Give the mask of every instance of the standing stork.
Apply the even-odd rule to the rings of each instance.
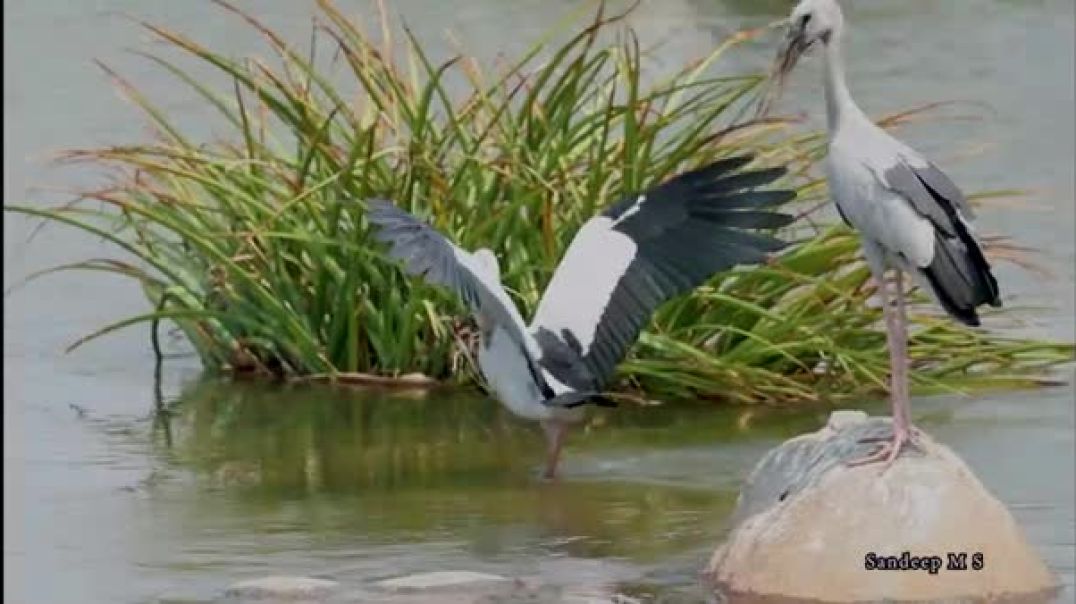
[[[774,229],[788,224],[793,217],[765,210],[795,198],[791,190],[756,190],[784,174],[784,168],[741,171],[753,158],[736,156],[681,175],[637,195],[630,195],[586,222],[576,234],[549,282],[529,328],[502,286],[497,259],[488,248],[467,253],[421,220],[384,200],[367,200],[366,215],[379,241],[390,244],[389,256],[402,262],[406,272],[452,290],[468,304],[476,318],[480,334],[478,364],[497,398],[515,415],[541,423],[549,443],[544,477],[553,479],[567,426],[582,420],[584,403],[611,404],[602,394],[615,369],[655,310],[664,302],[699,285],[718,272],[739,264],[757,263],[784,246],[778,239],[743,229]]]
[[[963,194],[946,175],[924,157],[874,124],[855,103],[846,84],[841,48],[844,20],[837,0],[801,0],[789,16],[787,36],[776,58],[778,89],[801,55],[817,44],[823,45],[825,62],[824,83],[828,128],[827,176],[830,192],[842,219],[860,233],[864,254],[881,294],[887,328],[887,343],[891,359],[891,400],[894,436],[871,454],[851,463],[856,465],[884,460],[887,468],[913,436],[909,412],[907,337],[902,272],[907,272],[954,318],[972,327],[981,324],[975,308],[981,305],[1001,306],[998,286],[970,224],[973,214]],[[891,308],[884,272],[894,268],[896,308]]]

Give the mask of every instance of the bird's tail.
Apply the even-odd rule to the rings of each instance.
[[[977,326],[981,324],[975,308],[986,303],[994,307],[1001,307],[998,286],[982,250],[960,219],[956,221],[956,236],[952,237],[937,229],[935,235],[934,257],[932,263],[921,270],[938,301],[951,316],[968,325]]]

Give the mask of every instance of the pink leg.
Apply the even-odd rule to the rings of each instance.
[[[890,307],[888,291],[883,278],[879,290],[881,294],[887,327],[887,343],[890,354],[891,374],[890,397],[891,401],[893,434],[891,439],[880,446],[876,451],[865,457],[851,462],[847,465],[855,466],[884,461],[883,471],[888,468],[899,455],[904,446],[911,442],[912,432],[910,417],[910,409],[908,373],[906,311],[905,306],[901,271],[897,269],[895,278],[896,292],[896,309]]]
[[[548,445],[547,454],[546,467],[542,477],[548,480],[552,480],[556,478],[557,468],[565,434],[567,431],[567,425],[554,420],[543,424],[546,433]]]
[[[894,357],[891,361],[893,375],[892,379],[894,391],[893,404],[895,430],[899,430],[907,436],[911,436],[909,366],[907,345],[908,341],[905,303],[901,271],[897,269],[895,278],[896,290],[896,335],[893,350]]]

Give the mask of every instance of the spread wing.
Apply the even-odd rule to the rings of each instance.
[[[793,190],[755,190],[784,174],[784,168],[740,172],[753,158],[737,157],[719,161],[671,179],[636,196],[627,197],[585,223],[568,247],[540,302],[530,328],[540,346],[556,363],[542,362],[559,380],[569,367],[578,379],[589,378],[590,384],[565,382],[579,388],[601,389],[611,378],[615,369],[653,313],[662,303],[703,283],[713,275],[734,265],[762,262],[768,253],[781,249],[784,244],[775,238],[744,230],[778,228],[791,222],[793,217],[765,210],[795,198]]]
[[[366,201],[367,207],[366,217],[375,228],[375,239],[391,245],[388,256],[402,262],[404,270],[411,275],[421,277],[427,282],[448,288],[466,302],[475,314],[483,315],[507,332],[521,347],[529,358],[536,356],[536,346],[528,335],[518,310],[503,288],[494,268],[487,267],[477,256],[455,245],[432,227],[388,201],[375,199]]]

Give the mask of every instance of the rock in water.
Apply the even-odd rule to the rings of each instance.
[[[491,574],[467,571],[434,571],[393,578],[380,581],[377,585],[384,589],[402,591],[432,590],[484,584],[494,584],[510,582],[508,578]]]
[[[754,469],[740,495],[728,540],[714,554],[704,575],[733,600],[759,598],[834,602],[891,601],[968,601],[1012,599],[1023,601],[1051,601],[1059,583],[1034,551],[1003,504],[989,494],[972,472],[951,450],[920,432],[917,449],[905,450],[889,469],[881,474],[882,464],[848,467],[844,463],[870,453],[877,444],[859,442],[865,438],[885,438],[892,434],[889,418],[869,418],[862,412],[838,411],[821,431],[793,438],[768,453]]]
[[[338,585],[333,581],[300,576],[269,576],[239,582],[229,587],[225,594],[227,598],[245,601],[296,602],[304,602],[319,601],[328,597]]]

